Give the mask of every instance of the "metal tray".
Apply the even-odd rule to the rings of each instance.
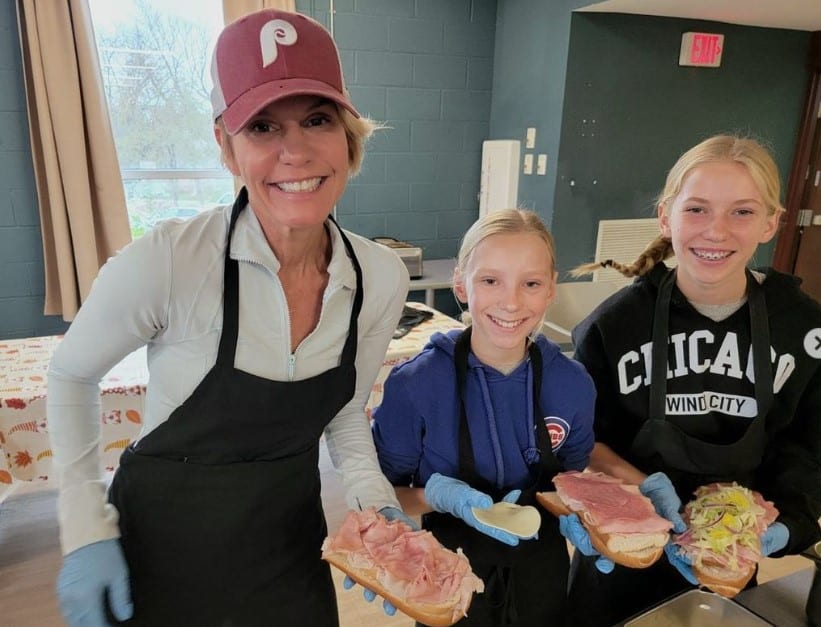
[[[772,624],[733,601],[711,592],[699,590],[692,590],[683,593],[664,602],[650,610],[624,623],[624,627],[749,627]]]

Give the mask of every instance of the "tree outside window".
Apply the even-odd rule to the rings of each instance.
[[[124,184],[132,233],[137,238],[160,220],[173,217],[185,218],[216,205],[230,203],[233,195],[233,179],[220,162],[219,151],[213,136],[210,101],[210,62],[212,46],[222,26],[222,0],[133,0],[89,0],[113,131]]]

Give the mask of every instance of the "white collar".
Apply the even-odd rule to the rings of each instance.
[[[268,244],[261,226],[249,204],[240,214],[236,223],[231,243],[231,258],[238,260],[262,265],[273,274],[277,274],[281,264]],[[354,270],[338,228],[329,219],[324,223],[330,235],[332,251],[331,259],[327,269],[330,278],[328,288],[334,287],[338,284],[353,290],[356,286],[356,276]]]

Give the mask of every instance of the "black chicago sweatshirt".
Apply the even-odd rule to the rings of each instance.
[[[669,270],[662,264],[607,299],[573,330],[575,357],[587,368],[597,387],[595,437],[647,474],[661,470],[670,476],[684,504],[691,499],[695,487],[715,481],[734,481],[760,492],[780,510],[779,520],[789,528],[790,540],[783,553],[797,553],[821,538],[818,521],[821,514],[821,305],[800,290],[797,278],[769,269],[761,269],[769,323],[772,364],[774,401],[765,418],[766,446],[763,460],[753,472],[731,477],[704,467],[698,474],[669,467],[657,457],[643,459],[631,451],[631,444],[649,415],[652,325],[658,286]],[[670,309],[666,417],[687,434],[715,444],[730,444],[742,436],[757,413],[751,358],[751,335],[748,303],[724,321],[716,322],[698,313],[678,289],[674,287]]]

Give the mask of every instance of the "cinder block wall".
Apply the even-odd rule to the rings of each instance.
[[[43,316],[43,301],[44,289],[42,243],[37,199],[32,166],[15,4],[14,0],[0,0],[0,236],[0,340],[4,339],[61,333],[67,326],[59,316]]]
[[[462,234],[477,217],[482,140],[488,139],[497,0],[335,0],[332,30],[341,52],[346,80],[354,102],[361,112],[390,127],[377,133],[369,145],[362,174],[351,182],[337,209],[341,225],[366,236],[391,235],[421,246],[427,259],[455,256]],[[297,8],[331,28],[328,0],[297,0]]]

